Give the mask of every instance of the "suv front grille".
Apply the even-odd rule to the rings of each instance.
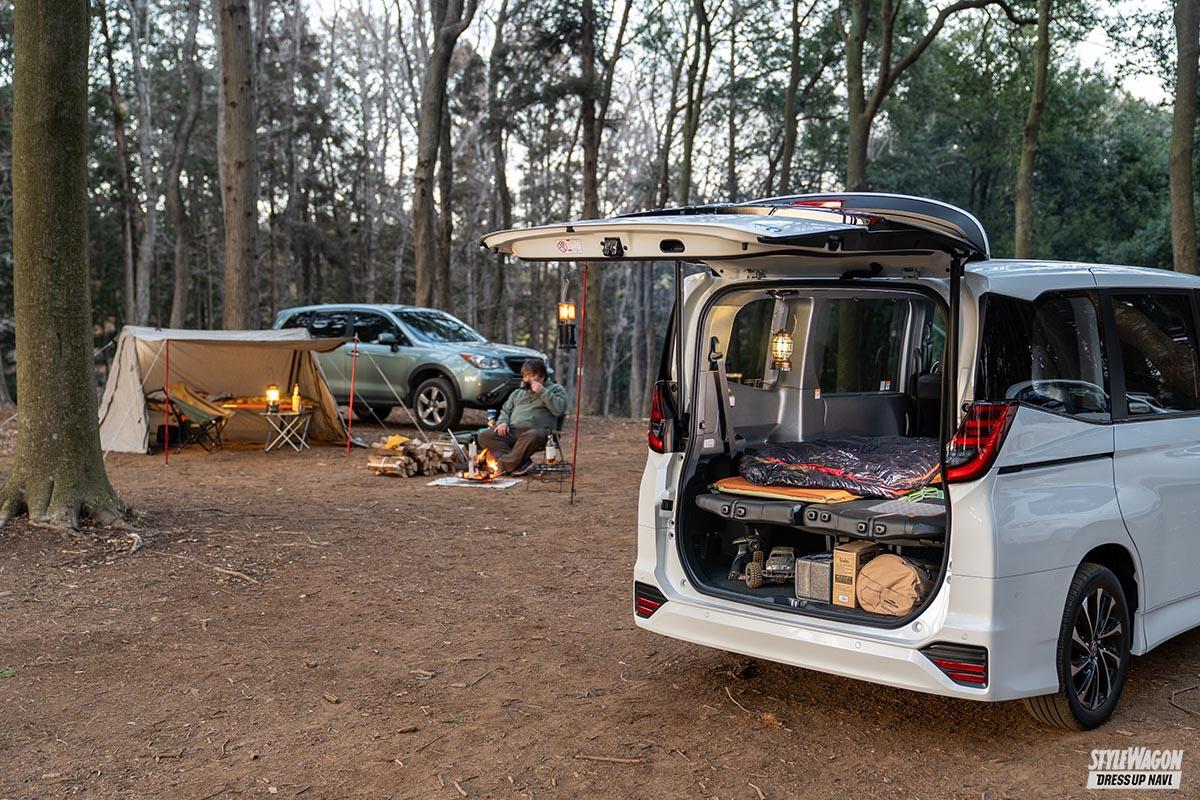
[[[521,373],[521,369],[526,359],[525,357],[517,356],[509,356],[504,359],[507,365],[512,372],[519,375]]]

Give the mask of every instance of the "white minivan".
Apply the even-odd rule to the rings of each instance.
[[[676,303],[652,406],[648,460],[641,483],[634,593],[635,621],[649,631],[738,653],[902,688],[990,702],[1022,698],[1033,715],[1045,723],[1079,729],[1095,728],[1110,716],[1122,690],[1129,659],[1200,623],[1200,366],[1197,355],[1199,279],[1163,270],[1072,263],[992,260],[984,228],[969,213],[933,200],[886,194],[858,193],[783,197],[735,205],[693,207],[490,234],[483,246],[527,260],[674,260]],[[885,557],[922,580],[903,583],[910,601],[889,612],[862,594],[881,575]]]

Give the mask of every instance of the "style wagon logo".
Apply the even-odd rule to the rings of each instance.
[[[1152,790],[1156,789],[1171,790],[1179,789],[1181,784],[1183,750],[1151,749],[1143,747],[1132,747],[1123,749],[1092,749],[1087,785],[1089,789],[1137,789]]]

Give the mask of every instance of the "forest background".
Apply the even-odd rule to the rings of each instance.
[[[555,349],[557,302],[581,299],[580,274],[569,264],[507,264],[478,246],[487,230],[664,207],[847,188],[914,193],[959,205],[981,218],[997,255],[1124,263],[1196,271],[1194,197],[1196,104],[1196,2],[1099,3],[1068,0],[909,2],[898,0],[411,0],[112,0],[92,3],[89,86],[89,244],[94,337],[100,364],[124,323],[184,327],[268,327],[281,308],[319,302],[417,303],[445,308],[492,338],[554,351],[560,375],[571,375],[571,353]],[[643,415],[672,301],[670,265],[633,262],[590,271],[585,411]],[[12,2],[0,2],[0,350],[8,395],[13,391],[11,132],[13,53]],[[243,157],[251,220],[237,243],[248,255],[236,265],[223,206],[219,152],[242,144],[220,134],[236,88],[252,134]],[[249,47],[239,83],[223,81],[218,20],[223,12],[249,26]]]

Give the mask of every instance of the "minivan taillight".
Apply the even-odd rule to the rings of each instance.
[[[985,688],[988,683],[988,653],[986,649],[978,646],[943,643],[935,643],[922,648],[920,652],[928,658],[935,666],[955,683],[972,687]]]
[[[1017,407],[1017,402],[975,402],[968,409],[966,415],[951,441],[946,454],[946,483],[974,481],[983,476],[992,466],[1015,416]]]
[[[667,434],[669,422],[667,418],[666,407],[666,401],[663,395],[664,383],[660,381],[653,386],[648,431],[648,446],[655,453],[667,453]]]
[[[667,600],[660,590],[650,584],[635,582],[634,590],[635,614],[643,618],[650,618]]]

